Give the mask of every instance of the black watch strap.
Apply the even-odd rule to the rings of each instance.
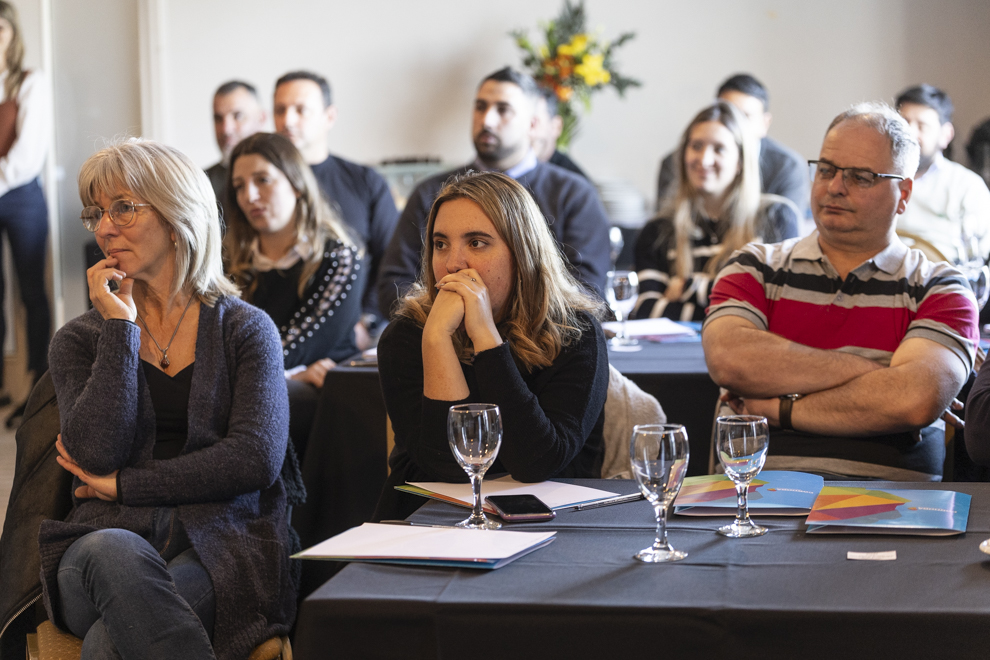
[[[779,397],[779,412],[778,419],[780,428],[786,430],[794,430],[792,424],[791,417],[793,404],[801,396],[796,394],[784,395]]]

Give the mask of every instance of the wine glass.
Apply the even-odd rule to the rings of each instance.
[[[748,509],[748,492],[751,481],[761,470],[765,462],[768,446],[769,432],[766,417],[746,415],[736,415],[716,418],[716,437],[718,457],[725,473],[735,484],[737,496],[737,514],[733,523],[718,528],[717,532],[724,536],[735,538],[759,536],[768,532],[767,528],[758,526],[750,519]]]
[[[617,320],[621,321],[621,328],[618,334],[609,341],[614,348],[620,349],[638,345],[638,341],[628,337],[627,328],[628,317],[634,309],[638,294],[638,277],[636,271],[615,270],[607,273],[606,299]]]
[[[490,519],[485,516],[482,509],[481,487],[484,474],[494,462],[501,444],[502,430],[499,407],[494,404],[465,404],[452,406],[448,414],[448,440],[453,454],[457,461],[467,473],[471,481],[474,499],[472,515],[454,526],[463,528],[495,530],[501,528],[501,523]]]
[[[652,546],[639,551],[633,558],[643,562],[652,563],[676,561],[687,557],[687,552],[674,550],[667,542],[666,524],[669,508],[676,497],[685,475],[689,459],[689,447],[686,429],[681,425],[666,424],[658,425],[634,425],[630,443],[630,456],[635,478],[643,495],[653,506],[657,523],[656,538]]]

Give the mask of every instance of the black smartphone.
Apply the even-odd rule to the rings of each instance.
[[[521,495],[496,495],[485,498],[487,502],[494,508],[497,515],[504,520],[510,522],[544,521],[555,519],[556,513],[534,495],[525,494]]]

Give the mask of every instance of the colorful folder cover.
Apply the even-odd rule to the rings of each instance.
[[[808,514],[824,484],[822,476],[798,472],[780,471],[766,471],[754,478],[750,484],[748,495],[749,510],[755,515],[788,515],[799,516]],[[708,516],[735,515],[737,510],[736,492],[734,483],[724,475],[708,475],[686,478],[674,503],[674,513],[682,515]]]
[[[901,534],[941,536],[965,533],[971,501],[971,495],[951,491],[931,490],[877,490],[829,486],[822,489],[807,520],[807,533]]]

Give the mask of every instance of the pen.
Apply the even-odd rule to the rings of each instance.
[[[379,524],[425,527],[447,529],[455,529],[456,527],[449,525],[440,525],[425,523],[421,523],[403,520],[381,520]]]
[[[585,510],[590,509],[637,501],[645,498],[641,493],[636,493],[634,494],[621,496],[577,505],[576,510]]]

